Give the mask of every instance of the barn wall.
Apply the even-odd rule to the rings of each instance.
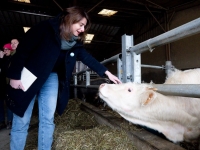
[[[200,38],[200,34],[198,34],[187,38],[174,42],[170,44],[170,58],[169,58],[174,66],[179,69],[186,69],[200,67],[200,41],[199,43]],[[200,17],[200,6],[194,6],[196,7],[189,8],[181,11],[175,12],[169,24],[169,30],[173,29]],[[168,60],[166,53],[166,46],[159,46],[161,47],[156,47],[156,49],[152,52],[146,52],[142,53],[141,58],[142,65],[143,64],[155,65],[160,66],[165,65],[165,61]],[[145,24],[144,22],[140,25],[141,27],[143,23],[143,27],[140,32],[140,36],[136,36],[134,40],[135,44],[137,44],[161,34],[164,33],[160,26],[153,26],[152,22],[153,18],[150,18]],[[160,83],[164,81],[165,77],[165,70],[160,69],[142,68],[142,80],[145,82],[149,82],[151,77],[152,79],[154,83]],[[138,33],[136,31],[138,25],[136,24],[134,29],[131,30],[131,29],[127,27],[126,33],[130,34],[130,30],[133,35]],[[165,30],[166,30],[164,19],[164,14],[162,18],[157,17],[157,18]],[[168,14],[170,18],[172,14]],[[156,73],[157,75],[154,74]],[[159,79],[154,79],[157,78]]]
[[[200,67],[200,60],[199,62],[200,54],[200,41],[199,43],[200,38],[200,34],[198,34],[187,38],[174,42],[170,44],[171,51],[170,52],[170,56],[172,63],[176,68],[183,69]],[[173,29],[179,26],[189,22],[200,17],[200,6],[198,6],[187,9],[175,13],[169,25],[169,30]],[[152,53],[148,52],[143,53],[142,56],[142,63],[147,64],[160,65],[164,65],[166,60],[167,60],[166,55],[166,46],[160,46],[162,47],[157,47]],[[148,31],[151,32],[157,29],[152,29],[154,30]],[[160,26],[156,27],[159,28],[159,27]],[[170,13],[169,16],[171,15]]]
[[[176,66],[178,68],[183,69],[200,67],[200,41],[199,43],[200,38],[200,34],[197,34],[192,36],[175,42],[171,44],[171,60],[175,67]],[[170,29],[176,28],[176,27],[191,21],[200,17],[200,6],[198,6],[176,13],[175,14],[170,25]]]
[[[167,57],[167,47],[165,46],[156,47],[156,49],[152,52],[148,51],[141,54],[141,60],[142,64],[154,65],[161,66],[165,65],[165,62],[170,59],[175,67],[179,69],[184,69],[195,68],[200,67],[200,41],[199,43],[200,37],[200,33],[175,42],[170,43],[170,58]],[[135,45],[149,39],[157,36],[164,33],[164,32],[161,28],[156,22],[153,18],[149,18],[146,22],[137,23],[128,25],[125,28],[125,34],[134,36],[134,41]],[[169,30],[173,29],[200,17],[200,6],[196,6],[184,10],[175,12],[169,24]],[[159,69],[146,68],[142,68],[142,81],[147,82],[151,81],[151,80],[155,83],[163,83],[165,79],[165,70]],[[161,18],[160,14],[157,18],[162,26],[166,30],[165,22],[164,17],[164,13]],[[106,66],[116,75],[116,63]],[[171,17],[172,13],[169,13],[168,16]]]

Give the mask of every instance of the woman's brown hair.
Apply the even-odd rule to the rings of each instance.
[[[83,8],[75,6],[74,7],[70,7],[65,9],[64,11],[63,9],[63,15],[61,17],[60,30],[60,34],[61,38],[65,39],[66,40],[70,40],[72,38],[73,34],[72,34],[70,29],[71,25],[76,23],[80,21],[81,19],[86,18],[87,22],[86,26],[85,27],[85,31],[81,33],[80,32],[79,39],[79,40],[84,41],[85,39],[86,32],[87,32],[90,26],[90,22],[89,18],[87,14],[83,9]]]

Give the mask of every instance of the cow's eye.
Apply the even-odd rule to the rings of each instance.
[[[131,92],[131,89],[129,87],[128,91]]]

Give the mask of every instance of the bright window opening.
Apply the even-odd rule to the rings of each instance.
[[[94,36],[94,34],[87,34],[86,36],[85,43],[91,43],[92,40]]]
[[[105,16],[109,16],[108,17],[113,15],[117,13],[119,11],[110,10],[106,9],[102,9],[104,10],[101,10],[98,14]]]
[[[13,0],[15,1],[27,3],[30,3],[30,0]]]
[[[25,33],[31,28],[29,27],[23,27]]]

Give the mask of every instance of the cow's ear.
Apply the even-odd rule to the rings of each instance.
[[[156,92],[154,92],[154,89],[147,89],[147,91],[145,91],[144,96],[143,94],[141,105],[144,106],[148,105],[153,102],[156,96]]]

